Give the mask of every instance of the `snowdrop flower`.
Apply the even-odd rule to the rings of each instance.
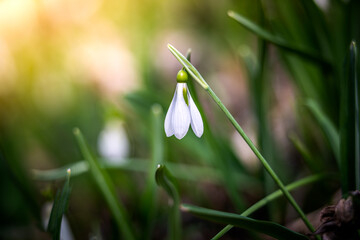
[[[98,149],[100,154],[106,162],[115,164],[119,163],[120,164],[125,162],[125,158],[129,156],[130,148],[130,144],[125,130],[122,122],[118,120],[114,119],[108,121],[98,137]]]
[[[202,119],[200,113],[191,97],[189,90],[187,86],[188,75],[186,71],[180,70],[177,75],[177,83],[175,93],[165,118],[164,126],[166,135],[168,137],[175,135],[176,138],[181,139],[185,136],[188,130],[190,123],[192,129],[196,136],[200,138],[203,133],[203,124]]]

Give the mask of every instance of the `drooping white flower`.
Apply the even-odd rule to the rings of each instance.
[[[125,162],[125,158],[129,157],[130,148],[130,144],[125,130],[123,124],[120,120],[112,119],[114,120],[109,120],[106,124],[104,128],[100,133],[98,139],[98,149],[101,156],[106,162],[116,164],[120,164]]]
[[[185,136],[187,132],[190,125],[191,125],[193,131],[197,137],[201,137],[204,129],[202,119],[200,113],[191,97],[189,90],[187,86],[188,76],[185,70],[180,70],[177,76],[177,82],[175,93],[165,118],[164,126],[166,135],[168,137],[175,135],[176,138],[181,139]]]

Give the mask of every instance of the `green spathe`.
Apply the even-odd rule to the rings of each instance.
[[[177,76],[177,82],[182,83],[186,83],[188,80],[188,76],[187,72],[181,69],[178,73]]]

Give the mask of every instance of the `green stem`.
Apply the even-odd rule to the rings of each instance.
[[[245,133],[241,127],[234,118],[225,106],[209,86],[205,89],[213,99],[225,114],[228,118],[232,124],[257,157],[261,162],[266,170],[270,175],[283,193],[286,198],[298,213],[305,224],[312,233],[315,230],[308,220],[304,213],[291,195],[287,190],[281,180],[273,170],[266,160],[261,154],[249,137]]]

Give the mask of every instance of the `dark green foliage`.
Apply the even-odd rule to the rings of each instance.
[[[47,229],[47,231],[51,233],[53,240],[59,240],[60,238],[61,226],[63,216],[66,212],[67,210],[70,197],[71,190],[70,181],[71,170],[69,169],[68,168],[67,177],[63,187],[61,191],[59,189],[58,191],[55,198],[51,212],[51,213]]]

